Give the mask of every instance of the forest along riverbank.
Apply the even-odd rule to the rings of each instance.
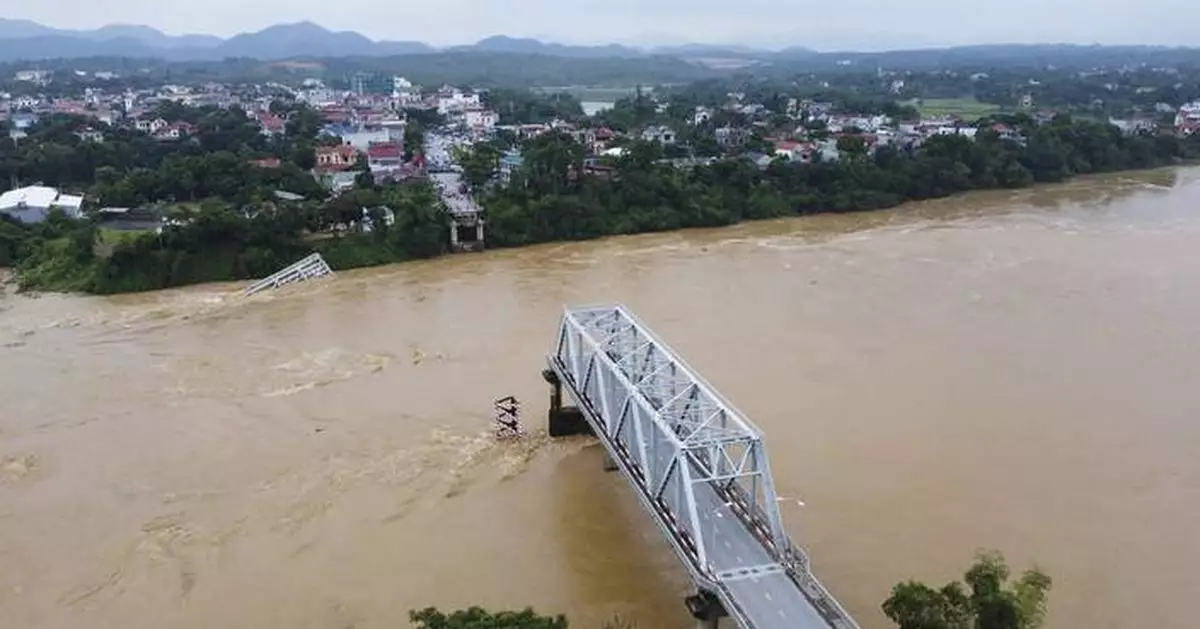
[[[638,142],[612,164],[587,164],[585,147],[571,136],[555,132],[540,135],[522,144],[522,163],[502,185],[475,199],[484,208],[488,247],[506,247],[697,227],[716,227],[747,221],[828,212],[868,211],[980,189],[1014,189],[1069,180],[1072,176],[1171,165],[1200,157],[1200,137],[1124,135],[1114,126],[1062,116],[1042,125],[1025,116],[1010,136],[987,128],[970,139],[960,135],[933,136],[914,152],[886,146],[870,151],[860,138],[842,138],[837,159],[805,164],[774,160],[726,159],[707,165],[681,165],[669,159],[659,143]],[[178,225],[114,242],[105,241],[95,225],[60,220],[26,228],[0,222],[0,263],[15,259],[25,288],[112,294],[208,282],[265,277],[316,249],[336,271],[446,254],[450,244],[447,221],[429,184],[360,187],[322,203],[236,205],[218,199],[202,203]],[[464,180],[478,191],[496,174],[499,148],[484,142],[459,159]],[[367,207],[371,231],[334,238],[339,225],[362,224]]]
[[[1110,176],[1015,192],[988,192],[906,206],[902,211],[833,215],[491,252],[354,271],[246,299],[229,283],[112,297],[0,296],[0,400],[0,626],[31,629],[157,627],[391,628],[404,625],[410,607],[480,605],[567,613],[582,628],[618,613],[646,628],[692,627],[681,601],[688,579],[620,477],[602,473],[599,451],[585,440],[550,441],[540,432],[520,444],[498,445],[486,433],[493,399],[515,394],[538,430],[548,395],[539,373],[563,303],[621,301],[630,307],[766,432],[779,494],[804,500],[783,513],[791,534],[809,549],[821,578],[867,629],[887,627],[878,607],[898,579],[952,579],[980,546],[999,548],[1016,568],[1036,561],[1054,580],[1049,629],[1147,626],[1188,629],[1195,625],[1189,597],[1200,555],[1192,525],[1200,516],[1199,368],[1193,349],[1200,346],[1200,170],[1188,169]]]

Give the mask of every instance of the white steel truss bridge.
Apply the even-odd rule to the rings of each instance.
[[[716,627],[721,617],[730,617],[741,629],[858,629],[857,624],[811,573],[807,555],[789,539],[782,522],[762,433],[621,304],[566,308],[544,376],[553,386],[549,417],[552,436],[587,433],[597,436],[607,452],[607,465],[627,478],[642,504],[677,553],[697,587],[697,594],[688,598],[687,605],[702,627]],[[563,405],[561,391],[565,387],[575,406]]]

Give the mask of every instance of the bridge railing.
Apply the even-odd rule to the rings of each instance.
[[[267,277],[255,282],[245,289],[243,295],[248,296],[264,290],[276,288],[287,284],[332,274],[332,270],[320,254],[314,253]]]
[[[677,528],[698,571],[714,581],[725,566],[715,563],[713,532],[702,525],[695,487],[705,484],[720,496],[743,501],[746,524],[757,528],[772,549],[793,549],[783,529],[762,433],[632,314],[619,305],[568,309],[564,314],[554,355],[574,386],[597,410],[607,437],[628,454],[633,474],[653,500],[657,501]]]

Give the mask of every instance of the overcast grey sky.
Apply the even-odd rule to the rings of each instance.
[[[279,23],[308,20],[336,30],[355,30],[374,39],[421,40],[437,45],[467,43],[494,34],[535,37],[569,43],[619,42],[640,44],[697,42],[742,43],[773,46],[804,45],[824,50],[837,49],[879,50],[888,48],[1007,42],[1139,43],[1200,46],[1200,0],[1012,0],[968,3],[957,0],[321,0],[205,0],[201,1],[125,0],[0,0],[0,17],[29,19],[60,28],[92,28],[111,23],[146,24],[172,34],[205,33],[227,36]]]

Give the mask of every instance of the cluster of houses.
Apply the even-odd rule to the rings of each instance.
[[[840,160],[839,138],[854,136],[868,153],[885,146],[917,149],[930,137],[952,135],[974,138],[981,130],[977,123],[950,116],[926,117],[914,122],[898,122],[885,115],[838,111],[831,103],[793,98],[778,112],[739,93],[729,93],[722,104],[695,107],[689,116],[669,124],[654,124],[624,133],[602,125],[557,120],[539,124],[501,125],[499,113],[489,108],[483,93],[449,86],[426,91],[402,77],[392,77],[390,93],[367,93],[360,82],[349,91],[332,89],[319,79],[305,79],[298,87],[274,83],[238,87],[214,83],[190,86],[166,85],[144,90],[109,90],[99,81],[69,99],[0,93],[0,119],[13,141],[21,142],[41,117],[68,113],[90,121],[75,132],[81,141],[102,143],[116,127],[128,127],[162,142],[181,142],[198,133],[187,121],[161,118],[164,103],[225,108],[240,107],[267,137],[286,135],[289,122],[270,107],[279,98],[306,103],[320,115],[323,140],[315,151],[314,177],[333,192],[353,187],[364,167],[376,182],[402,181],[426,175],[424,147],[405,147],[406,109],[435,110],[457,134],[471,142],[487,139],[500,131],[522,140],[553,131],[571,135],[589,151],[586,174],[602,176],[611,170],[604,158],[621,156],[628,141],[637,139],[669,145],[681,144],[681,136],[696,136],[696,128],[710,135],[723,155],[738,155],[763,167],[778,159],[801,163]],[[83,198],[36,186],[9,191],[0,198],[0,212],[35,221],[56,207],[78,215]],[[1157,111],[1160,115],[1175,113],[1174,130],[1182,136],[1200,132],[1200,101]],[[1109,120],[1126,134],[1159,130],[1154,119]],[[500,158],[498,180],[507,180],[524,161],[515,149]],[[14,80],[42,85],[51,81],[48,73],[30,70],[18,73]],[[1024,142],[1015,130],[1001,123],[986,127],[1007,140]],[[679,166],[709,163],[717,157],[672,159]],[[279,168],[279,158],[252,160],[252,167]],[[1032,114],[1041,123],[1053,118],[1054,112],[1039,111]],[[659,114],[668,111],[667,102],[655,102]],[[716,125],[716,120],[738,120]]]
[[[1200,101],[1195,101],[1182,105],[1176,112],[1176,116],[1174,122],[1175,129],[1178,134],[1182,136],[1190,136],[1200,132]]]

